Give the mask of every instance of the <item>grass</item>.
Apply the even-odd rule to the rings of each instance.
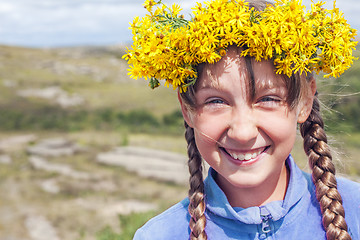
[[[135,232],[146,220],[151,218],[157,214],[159,212],[155,212],[151,211],[151,212],[144,213],[140,213],[123,216],[119,216],[120,225],[122,230],[121,233],[116,233],[109,227],[104,228],[104,229],[97,233],[97,240],[128,240],[133,238]]]
[[[88,108],[93,109],[108,107],[116,109],[120,108],[125,111],[137,109],[140,105],[142,109],[148,110],[156,116],[161,116],[167,113],[169,113],[179,108],[177,100],[176,94],[165,89],[159,89],[155,100],[154,97],[153,92],[149,90],[148,86],[142,82],[139,84],[111,83],[98,83],[95,82],[88,84],[86,88],[81,88],[75,89],[76,88],[71,89],[87,99]]]
[[[337,157],[336,161],[338,165],[342,172],[347,174],[355,180],[359,181],[360,173],[360,162],[358,161],[358,157],[360,154],[360,133],[349,133],[345,134],[337,135],[334,139],[334,144],[337,150]]]

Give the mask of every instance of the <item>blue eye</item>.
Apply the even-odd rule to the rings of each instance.
[[[208,101],[207,100],[206,104],[222,104],[225,102],[223,100],[219,99],[212,99]]]
[[[264,96],[260,98],[257,101],[256,105],[260,107],[266,108],[267,109],[271,109],[280,106],[282,99],[276,96]]]
[[[269,96],[264,96],[266,97],[262,97],[259,101],[260,102],[280,102],[281,100],[277,98]]]

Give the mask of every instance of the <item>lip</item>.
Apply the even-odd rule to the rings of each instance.
[[[266,146],[261,153],[260,153],[254,158],[252,158],[248,160],[240,160],[236,159],[229,154],[226,150],[225,148],[221,147],[220,146],[220,150],[227,159],[231,162],[238,166],[249,166],[253,165],[260,160],[261,160],[270,147],[271,146]],[[256,152],[256,150],[251,150],[253,151],[247,151],[250,152]],[[244,153],[246,152],[241,152]]]

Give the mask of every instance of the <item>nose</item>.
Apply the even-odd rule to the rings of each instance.
[[[240,143],[248,143],[256,138],[259,132],[257,124],[257,120],[255,115],[252,110],[251,107],[242,105],[233,109],[232,114],[231,121],[229,122],[229,126],[227,132],[228,137]]]

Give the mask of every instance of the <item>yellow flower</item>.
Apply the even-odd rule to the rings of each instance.
[[[174,16],[177,16],[180,12],[182,10],[179,5],[178,5],[174,3],[172,6],[171,11]]]
[[[165,86],[171,85],[180,91],[186,91],[188,85],[194,83],[197,77],[196,66],[202,62],[215,63],[226,54],[226,48],[230,45],[236,45],[244,48],[241,56],[250,56],[259,61],[263,59],[272,59],[276,68],[276,73],[290,76],[297,72],[324,71],[326,77],[331,76],[337,77],[350,67],[354,59],[353,54],[356,44],[354,40],[356,31],[350,27],[335,4],[332,10],[328,10],[323,7],[324,2],[313,3],[309,12],[301,3],[301,0],[275,0],[275,5],[268,5],[264,11],[258,12],[253,9],[249,9],[248,3],[243,0],[211,0],[203,4],[196,3],[191,20],[186,20],[180,15],[181,7],[175,3],[169,8],[160,1],[145,0],[144,6],[149,12],[144,18],[135,17],[130,25],[133,35],[133,44],[123,57],[130,64],[129,75],[133,78],[143,77],[150,80],[150,85],[154,87],[158,86],[158,80],[165,79]]]
[[[148,12],[151,12],[153,6],[157,4],[156,3],[154,0],[145,0],[144,5],[143,3],[144,8],[146,8]]]

